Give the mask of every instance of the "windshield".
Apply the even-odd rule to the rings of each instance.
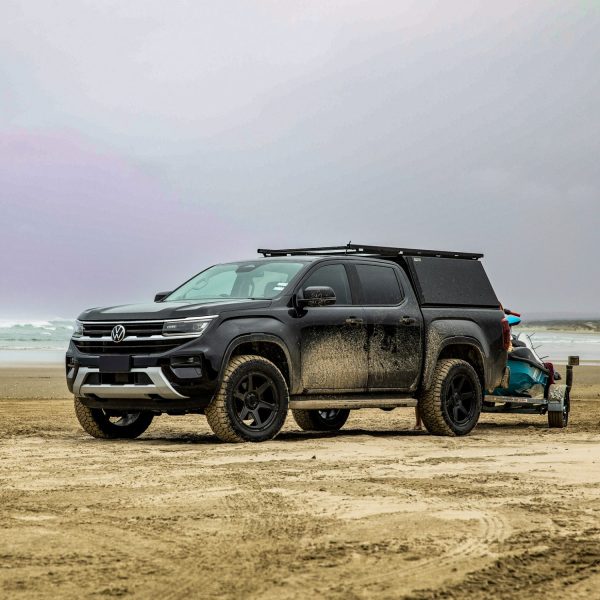
[[[270,299],[281,293],[294,276],[298,273],[305,263],[301,262],[279,261],[262,261],[233,263],[213,266],[199,274],[166,297],[164,301],[193,300],[236,299]]]

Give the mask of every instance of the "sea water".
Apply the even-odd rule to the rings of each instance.
[[[62,363],[74,328],[74,320],[59,318],[44,320],[20,320],[0,319],[0,364],[41,363]]]
[[[572,331],[555,331],[539,330],[518,327],[514,329],[514,333],[530,336],[530,340],[538,355],[543,359],[559,364],[567,362],[568,356],[573,355],[579,356],[581,362],[588,364],[600,364],[600,333]]]
[[[72,320],[61,318],[52,318],[47,320],[18,320],[0,319],[0,364],[41,363],[62,363],[75,324]],[[557,363],[565,363],[569,355],[578,355],[583,363],[600,363],[600,334],[569,331],[556,331],[536,330],[524,327],[514,328],[515,333],[532,336],[532,342],[540,356]]]

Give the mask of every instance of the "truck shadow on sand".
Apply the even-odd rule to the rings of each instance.
[[[350,439],[358,437],[375,438],[422,438],[441,439],[441,436],[432,436],[426,431],[400,430],[345,429],[341,431],[329,432],[318,431],[312,432],[288,431],[281,433],[273,440],[256,444],[261,445],[275,442],[301,443],[310,440]],[[185,433],[172,435],[168,434],[162,435],[147,435],[137,440],[130,440],[135,443],[158,444],[206,444],[218,446],[229,445],[211,434],[203,434]],[[521,431],[532,428],[543,430],[549,427],[541,425],[533,425],[529,423],[486,423],[478,426],[471,436],[467,436],[463,439],[467,440],[471,437],[476,437],[478,433]],[[239,444],[231,444],[232,448]]]
[[[433,436],[424,430],[375,430],[354,428],[333,432],[311,432],[289,431],[280,433],[274,440],[260,443],[256,446],[277,442],[296,443],[311,440],[345,439],[358,437],[379,438],[418,438],[443,439],[442,436]],[[227,441],[223,442],[211,434],[204,434],[184,433],[173,435],[147,435],[131,442],[151,444],[202,444],[220,446],[228,445]],[[521,431],[529,429],[542,430],[548,430],[547,425],[541,423],[537,424],[524,422],[520,423],[485,423],[479,424],[476,430],[470,435],[462,439],[467,440],[471,437],[476,437],[478,433]],[[239,444],[230,444],[233,449]]]
[[[280,433],[274,440],[256,443],[249,442],[243,445],[251,444],[257,447],[274,442],[299,442],[309,440],[328,439],[337,438],[341,439],[362,436],[377,438],[408,437],[417,437],[430,436],[426,431],[402,430],[383,430],[350,429],[336,432],[297,432],[293,431]],[[184,433],[175,435],[146,435],[130,442],[141,443],[164,443],[207,444],[223,446],[230,445],[233,449],[241,444],[231,444],[221,441],[213,434],[202,434]]]

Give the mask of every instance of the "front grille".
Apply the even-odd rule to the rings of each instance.
[[[87,337],[110,337],[112,330],[116,325],[120,324],[124,326],[126,331],[126,336],[147,337],[154,335],[161,335],[163,328],[163,321],[149,322],[136,322],[128,323],[125,321],[120,323],[115,322],[103,323],[83,323],[83,335]]]
[[[97,322],[83,322],[83,335],[79,338],[74,338],[73,342],[80,352],[93,355],[114,354],[138,355],[143,354],[158,354],[170,351],[191,340],[193,336],[185,338],[162,336],[164,321],[158,320],[156,321],[119,321]],[[122,325],[125,329],[125,338],[120,342],[114,342],[111,337],[112,329],[117,325]]]
[[[130,342],[126,341],[119,343],[104,341],[84,341],[75,339],[73,342],[80,352],[84,353],[97,355],[102,354],[152,354],[163,353],[176,348],[184,343],[191,341],[188,339],[164,339],[158,340],[154,339],[145,341],[138,340]]]

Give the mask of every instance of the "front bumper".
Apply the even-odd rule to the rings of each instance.
[[[141,354],[131,356],[131,368],[125,373],[108,373],[100,371],[100,356],[80,352],[72,342],[66,354],[66,380],[70,391],[81,399],[85,406],[118,410],[150,410],[158,412],[196,412],[203,410],[210,402],[217,388],[217,374],[195,344],[187,344],[167,353],[159,354]],[[200,362],[192,367],[173,366],[173,360],[178,360],[182,357],[196,356]]]

